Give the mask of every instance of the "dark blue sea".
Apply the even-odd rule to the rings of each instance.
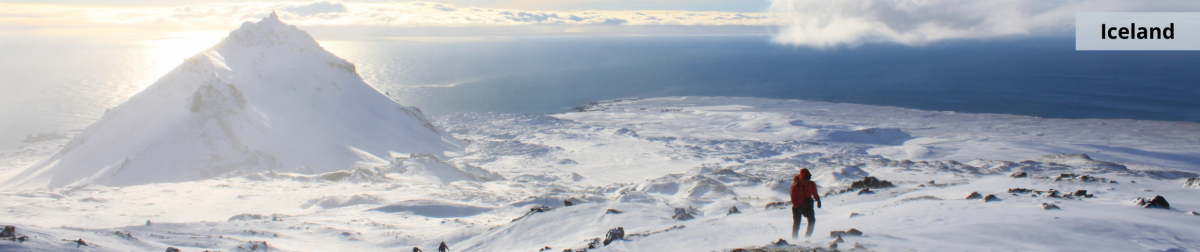
[[[926,110],[1027,115],[1051,118],[1108,118],[1200,122],[1200,51],[1075,51],[1073,37],[1042,37],[990,40],[947,41],[915,47],[891,44],[870,44],[830,49],[798,48],[770,43],[767,36],[572,36],[469,39],[389,39],[346,41],[320,40],[326,49],[356,64],[365,81],[405,104],[417,106],[427,113],[461,112],[560,113],[593,101],[640,97],[677,96],[742,96],[894,106]],[[0,39],[0,44],[10,49],[0,53],[0,148],[17,147],[27,134],[83,128],[101,116],[104,109],[116,106],[172,68],[198,48],[177,49],[170,43],[59,41]],[[166,51],[179,55],[162,56]]]
[[[926,110],[1027,115],[1051,118],[1117,118],[1200,122],[1200,52],[1144,51],[1075,51],[1072,37],[1032,38],[989,41],[952,41],[916,47],[886,44],[870,44],[853,47],[822,50],[771,44],[768,37],[578,37],[574,38],[532,38],[513,40],[451,43],[375,42],[329,42],[358,64],[365,79],[402,101],[430,112],[483,111],[522,113],[559,113],[592,101],[636,97],[677,96],[743,96],[896,106]]]

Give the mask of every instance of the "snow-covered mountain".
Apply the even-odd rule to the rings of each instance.
[[[218,44],[185,60],[181,65],[123,104],[110,111],[63,147],[59,153],[2,183],[4,188],[62,187],[74,184],[91,184],[117,186],[198,180],[236,173],[251,173],[273,170],[284,171],[299,170],[321,173],[363,166],[378,166],[411,154],[428,153],[442,158],[462,150],[463,144],[428,121],[417,108],[401,105],[365,83],[357,73],[353,64],[326,51],[307,33],[282,22],[273,14],[256,23],[246,22]]]

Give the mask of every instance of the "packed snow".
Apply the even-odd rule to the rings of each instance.
[[[431,252],[443,241],[454,251],[719,251],[742,249],[878,251],[970,251],[993,250],[1085,251],[1200,251],[1200,181],[1200,124],[1158,121],[1049,119],[1011,115],[951,113],[876,106],[754,98],[710,97],[672,97],[595,102],[570,113],[547,115],[482,113],[397,116],[394,110],[410,111],[362,83],[354,72],[265,66],[351,65],[311,45],[294,47],[312,38],[277,31],[291,29],[273,18],[245,25],[215,48],[187,61],[177,73],[198,65],[210,74],[173,73],[146,90],[163,94],[136,96],[84,132],[67,132],[68,138],[35,142],[23,149],[0,152],[0,179],[11,177],[25,185],[0,191],[0,225],[13,225],[15,234],[0,241],[2,251],[163,251],[170,247],[186,251],[410,251],[415,246]],[[823,199],[813,236],[793,239],[787,191],[800,167],[812,170]],[[239,43],[275,48],[255,55],[231,45]],[[180,153],[202,150],[227,159],[197,159]],[[621,226],[624,238],[604,242],[607,233]],[[325,82],[332,80],[350,96],[320,96],[338,89]],[[193,171],[228,171],[204,176],[175,176]],[[274,30],[253,39],[241,32]],[[1169,208],[1152,203],[1157,195],[1169,202]],[[269,154],[278,167],[261,166]],[[199,99],[201,116],[189,111]],[[129,131],[107,125],[141,127]],[[246,149],[228,147],[239,141]]]

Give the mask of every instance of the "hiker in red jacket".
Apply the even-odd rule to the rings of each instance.
[[[799,175],[794,177],[794,182],[790,190],[790,195],[793,206],[791,209],[794,222],[793,221],[792,237],[797,239],[801,216],[806,217],[808,222],[806,236],[810,238],[814,230],[815,222],[813,203],[815,199],[817,209],[821,207],[821,202],[817,190],[816,185],[811,179],[811,175],[807,168],[802,168]]]

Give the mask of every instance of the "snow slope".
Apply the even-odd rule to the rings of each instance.
[[[198,180],[233,174],[294,170],[299,169],[318,173],[385,164],[396,158],[426,152],[444,158],[462,150],[463,144],[431,124],[418,109],[401,105],[364,83],[351,63],[326,51],[307,33],[283,23],[273,14],[256,23],[246,22],[217,45],[190,58],[152,85],[109,112],[68,143],[55,155],[3,183],[3,188],[50,188],[87,184],[118,186]]]
[[[1200,190],[1186,185],[1189,177],[1197,177],[1196,156],[1197,123],[1114,120],[1065,120],[1003,115],[945,113],[875,106],[750,98],[672,97],[597,103],[586,112],[551,115],[464,113],[434,116],[432,121],[466,143],[461,155],[444,158],[419,153],[383,164],[314,174],[273,170],[194,181],[127,186],[79,185],[56,189],[21,189],[0,191],[0,224],[17,226],[18,233],[34,238],[23,243],[0,241],[0,250],[67,251],[160,251],[172,246],[187,251],[350,251],[410,251],[415,245],[429,252],[444,240],[453,251],[581,251],[611,228],[624,227],[628,239],[587,251],[717,251],[760,247],[781,239],[805,249],[831,250],[830,231],[861,230],[865,236],[843,236],[839,251],[1200,251]],[[770,204],[787,200],[787,190],[799,166],[812,169],[824,199],[813,238],[790,238],[791,212]],[[0,153],[0,164],[20,165],[49,153],[44,150],[62,142]],[[889,181],[896,187],[838,193],[866,175]],[[1158,196],[1168,199],[1172,209],[1149,209],[1133,204],[1134,199]],[[921,156],[885,151],[894,148],[921,149]],[[694,219],[673,220],[676,208],[691,213]],[[966,199],[972,192],[995,196],[997,200]],[[63,241],[85,239],[90,247]],[[1060,207],[1045,211],[1043,203]]]

